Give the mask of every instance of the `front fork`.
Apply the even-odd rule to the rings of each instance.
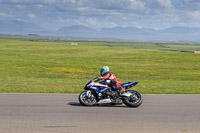
[[[87,97],[91,97],[91,93],[93,92],[90,91],[86,91],[86,95]]]
[[[97,101],[101,99],[102,94],[100,93],[96,93],[90,90],[87,90],[86,92],[86,96],[89,98],[94,97],[95,94],[95,96]]]

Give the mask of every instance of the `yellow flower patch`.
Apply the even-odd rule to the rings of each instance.
[[[82,75],[86,74],[86,71],[79,69],[71,68],[57,67],[56,69],[60,72],[68,72],[70,76],[79,77]]]
[[[83,70],[71,68],[58,67],[57,69],[60,71],[63,71],[73,73],[85,73],[85,71]]]

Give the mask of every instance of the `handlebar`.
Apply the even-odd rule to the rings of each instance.
[[[98,79],[93,82],[97,82],[103,79],[97,78]]]

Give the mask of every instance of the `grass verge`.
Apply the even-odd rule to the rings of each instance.
[[[74,46],[63,43],[39,42],[0,39],[0,92],[38,93],[78,93],[82,91],[84,86],[88,80],[95,76],[99,76],[99,70],[101,66],[108,65],[113,73],[117,76],[117,78],[123,82],[132,81],[139,81],[139,84],[133,88],[144,94],[164,94],[162,93],[171,94],[200,94],[200,54],[176,52],[152,50],[137,49],[116,47],[98,46],[89,46],[86,41],[84,45],[80,45]]]

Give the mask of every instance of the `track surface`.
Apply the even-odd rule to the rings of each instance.
[[[74,94],[0,94],[0,133],[137,133],[135,132],[142,133],[200,133],[200,95],[143,95],[144,100],[142,105],[138,108],[129,108],[124,105],[112,106],[105,105],[103,106],[86,107],[82,106],[78,103],[78,95]]]

